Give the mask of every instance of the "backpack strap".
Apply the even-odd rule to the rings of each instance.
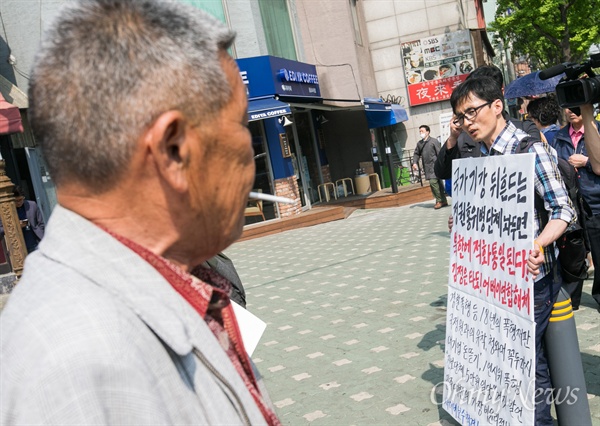
[[[549,220],[548,212],[546,211],[543,199],[534,191],[534,206],[540,216],[541,220],[541,227],[540,231],[544,229],[547,224]],[[531,147],[536,143],[544,143],[529,136],[527,136],[520,140],[515,152],[517,154],[528,153]]]
[[[519,144],[517,146],[515,153],[519,154],[520,153],[528,153],[530,148],[537,142],[542,142],[529,136],[527,136],[520,140]]]

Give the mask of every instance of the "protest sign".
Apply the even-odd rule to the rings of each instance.
[[[535,327],[533,307],[533,277],[528,273],[526,262],[534,240],[534,154],[464,159],[453,162],[452,185],[454,223],[451,238],[445,350],[443,408],[463,425],[489,425],[534,424],[535,356]]]

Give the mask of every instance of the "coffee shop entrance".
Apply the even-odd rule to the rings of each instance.
[[[237,59],[242,78],[246,86],[249,99],[249,118],[257,169],[255,189],[297,200],[293,205],[274,204],[266,202],[261,203],[260,208],[264,214],[264,219],[290,216],[310,208],[315,199],[316,187],[322,180],[318,172],[321,160],[324,156],[317,147],[313,115],[306,111],[293,111],[289,104],[290,100],[303,102],[310,101],[321,101],[319,85],[315,66],[303,63],[270,56]],[[263,216],[255,216],[247,218],[247,223],[263,220]],[[280,100],[281,96],[286,96],[286,103]]]
[[[360,163],[373,160],[370,128],[390,125],[405,120],[406,112],[395,109],[395,105],[367,99],[342,100],[338,99],[325,99],[336,104],[324,103],[315,65],[269,56],[237,59],[249,100],[248,115],[255,154],[257,171],[254,189],[268,193],[293,199],[296,203],[289,205],[265,202],[254,203],[248,211],[247,224],[275,218],[283,218],[300,213],[326,198],[323,193],[324,187],[331,196],[343,193],[342,179],[352,180]]]

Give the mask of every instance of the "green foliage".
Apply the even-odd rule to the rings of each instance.
[[[526,55],[542,67],[551,66],[563,62],[578,62],[586,58],[591,45],[600,43],[600,0],[497,0],[496,20],[490,25],[490,30],[496,32],[505,44],[511,44],[514,52],[519,55]]]

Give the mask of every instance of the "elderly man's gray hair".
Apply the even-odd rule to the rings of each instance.
[[[82,183],[98,193],[112,187],[125,170],[141,132],[163,112],[174,109],[181,111],[197,126],[211,119],[230,98],[230,89],[220,64],[219,54],[231,45],[234,35],[225,25],[200,10],[174,2],[145,0],[81,0],[67,7],[46,34],[34,64],[29,90],[31,123],[37,141],[41,146],[52,176],[58,186],[69,181]]]

